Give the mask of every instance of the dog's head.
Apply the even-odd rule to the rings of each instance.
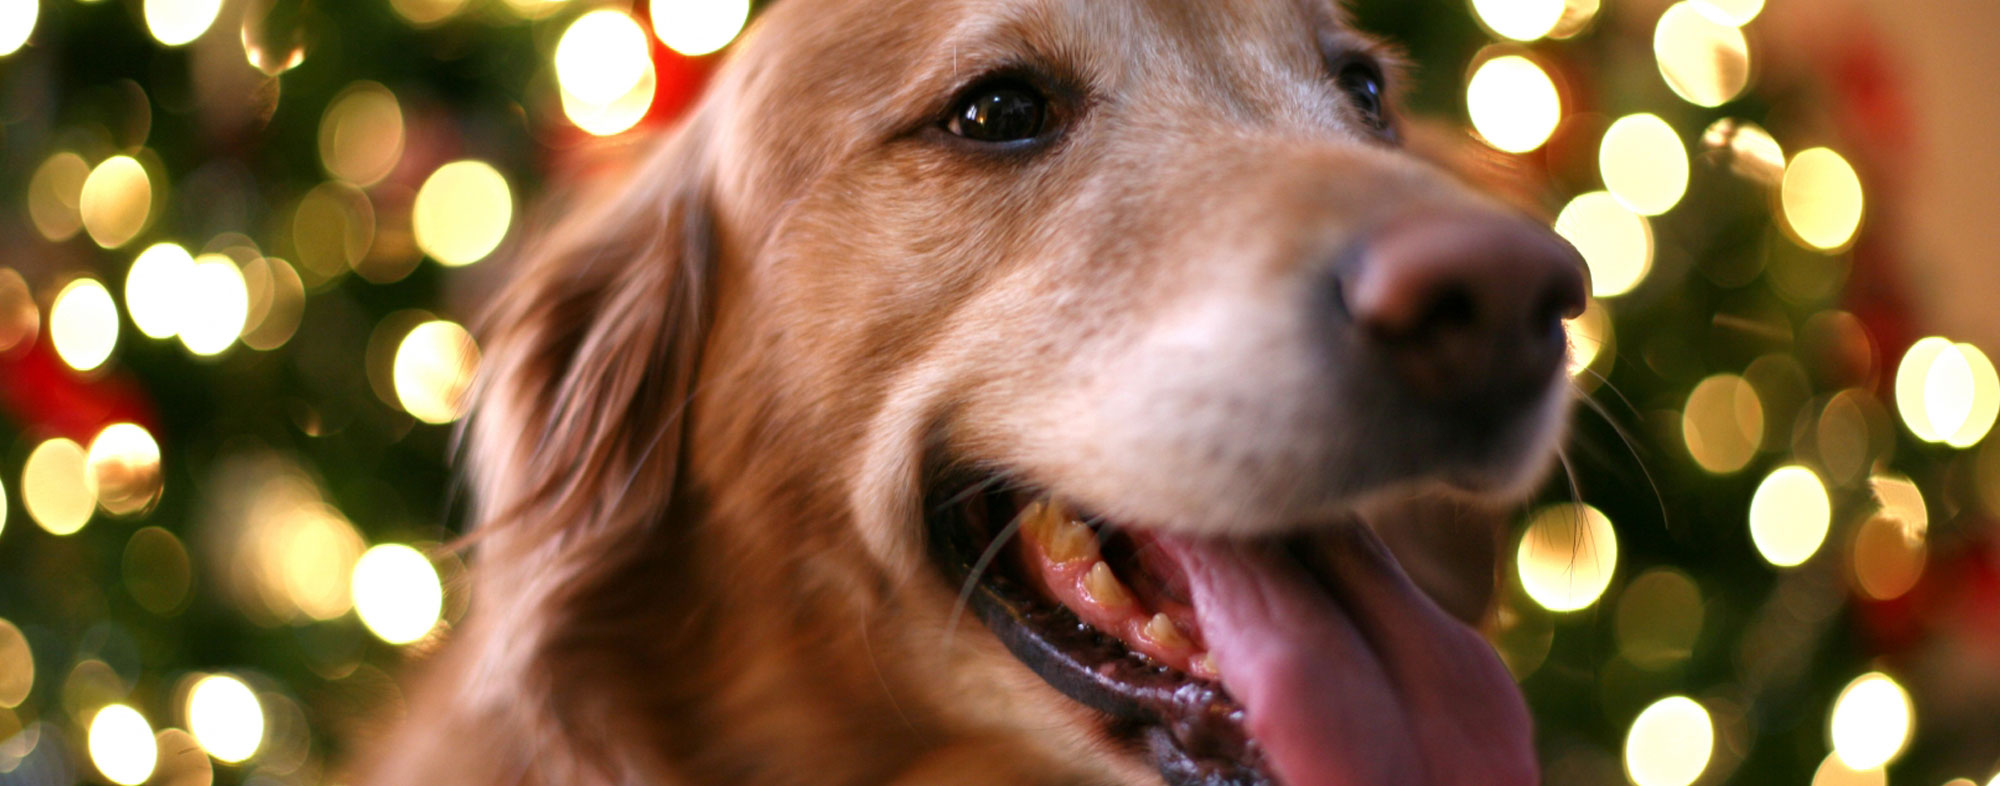
[[[926,743],[960,734],[1008,739],[1083,776],[1178,783],[1517,782],[1534,777],[1526,715],[1507,675],[1475,635],[1417,592],[1368,529],[1395,539],[1404,500],[1514,501],[1546,474],[1567,408],[1563,319],[1581,309],[1586,288],[1578,256],[1545,229],[1486,200],[1399,147],[1394,63],[1325,0],[786,0],[760,19],[687,124],[612,199],[547,237],[490,323],[489,366],[469,448],[490,530],[480,594],[494,673],[549,684],[609,659],[642,669],[650,652],[698,660],[714,695],[692,687],[609,714],[627,720],[668,710],[744,719],[788,689],[827,703],[892,704]],[[818,646],[827,684],[851,680],[840,658],[864,642],[857,692],[788,687],[778,660]],[[672,759],[693,742],[651,740]]]

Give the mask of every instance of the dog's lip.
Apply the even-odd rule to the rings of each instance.
[[[1011,570],[990,539],[999,526],[988,526],[988,521],[1011,521],[1021,494],[976,494],[960,504],[934,510],[928,521],[933,555],[950,579],[965,590],[967,607],[1029,668],[1064,695],[1107,716],[1105,731],[1114,743],[1144,750],[1161,774],[1172,786],[1271,786],[1276,783],[1264,763],[1262,752],[1244,729],[1244,709],[1219,683],[1196,678],[1147,658],[1117,638],[1094,629],[1063,604],[1049,601]]]

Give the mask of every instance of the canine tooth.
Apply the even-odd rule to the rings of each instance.
[[[1099,561],[1092,566],[1084,577],[1084,588],[1092,600],[1102,606],[1114,608],[1128,606],[1133,602],[1129,592],[1112,572],[1107,563]]]
[[[1188,646],[1188,642],[1179,629],[1165,613],[1156,613],[1148,622],[1144,628],[1144,633],[1154,643],[1164,648],[1177,649]]]
[[[1067,515],[1053,519],[1046,542],[1049,557],[1061,564],[1096,558],[1099,554],[1096,536],[1087,526]]]
[[[1194,660],[1198,669],[1210,676],[1220,676],[1219,668],[1213,653],[1204,653]]]
[[[1023,536],[1045,545],[1049,543],[1050,504],[1048,500],[1038,499],[1028,504],[1019,515],[1020,523],[1020,531]]]

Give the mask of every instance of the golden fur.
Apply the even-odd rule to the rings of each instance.
[[[922,556],[923,462],[941,454],[1016,466],[1111,514],[1222,534],[1257,534],[1357,499],[1369,472],[1337,410],[1311,395],[1329,371],[1292,357],[1308,326],[1276,303],[1333,248],[1389,209],[1490,210],[1487,202],[1406,152],[1372,139],[1327,80],[1320,48],[1329,36],[1371,51],[1322,0],[783,0],[758,20],[692,115],[611,193],[535,239],[484,325],[487,360],[465,444],[479,516],[471,617],[424,669],[407,719],[372,765],[375,784],[1158,784],[1151,767],[1095,732],[1087,710],[1052,691],[971,621],[946,639],[955,591]],[[927,135],[945,102],[979,73],[1026,58],[1090,86],[1090,108],[1045,160],[981,159]],[[1516,490],[1541,476],[1536,465],[1492,482]],[[1307,476],[1357,477],[1352,487],[1301,482]],[[1458,608],[1478,609],[1485,592],[1477,580]],[[1472,549],[1475,576],[1491,548]]]

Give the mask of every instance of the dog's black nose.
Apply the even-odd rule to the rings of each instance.
[[[1588,287],[1582,258],[1571,246],[1549,230],[1515,217],[1493,214],[1428,214],[1407,217],[1383,225],[1347,251],[1336,271],[1341,314],[1364,353],[1377,359],[1400,392],[1433,403],[1507,405],[1545,392],[1567,354],[1563,321],[1582,312]]]

